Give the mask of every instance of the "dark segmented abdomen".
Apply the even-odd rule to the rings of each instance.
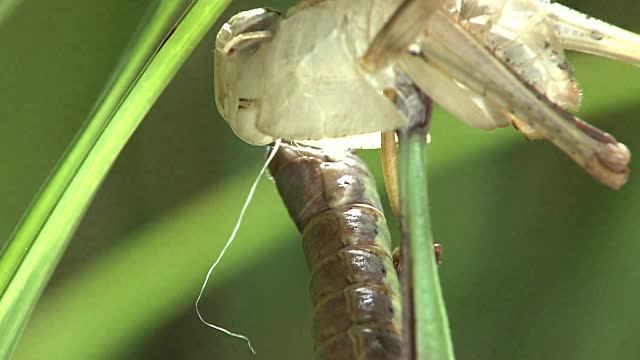
[[[392,262],[390,237],[373,178],[361,160],[351,153],[329,153],[322,150],[283,144],[270,166],[271,173],[292,218],[303,235],[304,252],[311,276],[310,293],[314,309],[313,319],[314,351],[316,359],[400,359],[402,355],[400,305],[398,279]]]

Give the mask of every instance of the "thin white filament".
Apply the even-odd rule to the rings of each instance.
[[[281,139],[277,139],[274,144],[273,148],[255,180],[250,190],[242,208],[234,228],[230,236],[213,264],[209,269],[201,288],[195,304],[196,313],[202,323],[214,329],[222,332],[230,336],[244,340],[253,354],[255,355],[256,353],[248,337],[238,333],[233,332],[223,327],[207,322],[202,315],[199,309],[199,303],[212,273],[232,243],[240,227],[245,214],[257,188],[259,182],[265,173],[268,166],[271,162],[279,149],[281,143]]]

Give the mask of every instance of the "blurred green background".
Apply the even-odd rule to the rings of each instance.
[[[441,275],[458,359],[639,359],[640,322],[640,230],[636,216],[640,213],[640,189],[636,175],[619,193],[599,185],[550,144],[526,141],[511,128],[488,133],[468,128],[438,109],[429,153],[431,206],[436,239],[445,246]],[[216,27],[194,53],[128,144],[94,201],[26,329],[15,359],[253,359],[244,343],[207,328],[198,321],[193,305],[204,275],[229,235],[245,196],[263,160],[265,150],[241,143],[218,115],[213,100],[212,53]],[[151,0],[74,1],[16,0],[0,2],[0,6],[17,3],[0,25],[0,248],[88,114]],[[307,276],[299,238],[271,182],[264,179],[235,242],[213,277],[202,308],[207,320],[250,336],[260,359],[309,359],[311,308],[307,298]],[[639,68],[589,56],[571,56],[584,94],[583,117],[614,134],[633,151],[639,151],[640,72]],[[573,7],[637,31],[639,6],[635,0],[611,0],[604,9],[599,0],[565,2]],[[265,5],[284,10],[292,1],[235,1],[223,19],[238,11]],[[361,152],[382,185],[377,151]],[[631,168],[640,168],[633,158]]]

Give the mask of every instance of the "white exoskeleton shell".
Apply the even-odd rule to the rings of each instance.
[[[216,41],[216,101],[223,116],[240,138],[253,145],[264,145],[279,139],[355,148],[380,146],[378,132],[405,127],[411,118],[412,100],[402,89],[410,82],[459,119],[474,127],[490,130],[512,124],[528,138],[550,140],[593,176],[610,187],[617,188],[627,181],[630,152],[610,135],[588,125],[569,113],[580,106],[580,95],[571,66],[565,58],[564,47],[640,64],[640,37],[546,0],[409,0],[307,0],[291,9],[285,17],[268,9],[257,9],[237,14],[221,30]],[[390,59],[379,68],[363,59],[372,47]],[[410,39],[410,43],[393,44],[395,39]]]

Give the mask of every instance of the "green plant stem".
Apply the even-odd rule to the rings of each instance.
[[[439,280],[431,230],[427,186],[427,176],[425,162],[425,128],[412,127],[400,133],[399,185],[403,240],[401,247],[405,249],[402,254],[402,262],[409,267],[403,267],[403,271],[407,271],[411,286],[407,287],[412,301],[412,312],[407,320],[410,324],[403,324],[404,331],[413,331],[413,357],[417,359],[452,360],[454,355],[446,311]],[[404,256],[410,256],[405,261]]]
[[[230,0],[197,1],[192,4],[172,35],[157,52],[138,77],[140,69],[157,47],[180,8],[178,1],[162,1],[132,47],[116,76],[95,111],[13,235],[0,260],[0,335],[0,358],[9,358],[21,331],[39,295],[46,284],[74,231],[98,188],[116,158],[146,114],[178,70],[219,16]]]

